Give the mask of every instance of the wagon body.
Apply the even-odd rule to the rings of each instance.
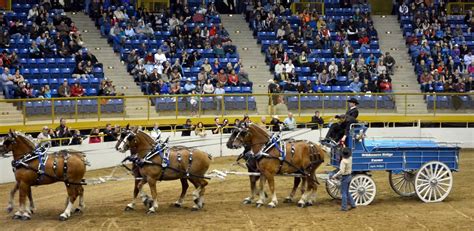
[[[451,190],[452,184],[452,171],[459,171],[459,155],[460,149],[456,144],[448,143],[441,143],[425,138],[414,138],[410,139],[404,138],[377,138],[369,139],[365,138],[365,131],[368,129],[362,124],[352,124],[350,134],[346,139],[346,144],[352,151],[352,162],[353,180],[351,183],[351,190],[358,204],[370,204],[375,197],[376,191],[376,186],[370,176],[370,171],[388,171],[390,185],[395,192],[402,196],[411,196],[416,195],[425,202],[436,202],[444,200]],[[330,164],[337,169],[340,162],[340,148],[337,146],[332,146]],[[329,180],[326,185],[328,193],[335,198],[339,197],[338,186]]]

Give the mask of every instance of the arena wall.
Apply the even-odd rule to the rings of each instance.
[[[422,137],[428,137],[433,138],[439,142],[456,143],[463,148],[474,148],[474,128],[430,128],[408,127],[402,127],[398,128],[369,128],[366,135],[370,138],[385,137],[392,137],[396,138],[401,137],[409,138]],[[181,137],[180,134],[173,135],[173,133],[164,133],[163,137],[170,136],[170,140],[171,145],[181,145],[198,148],[207,152],[215,157],[237,155],[243,150],[231,150],[224,146],[230,134],[216,135],[208,134],[205,138],[197,137]],[[91,164],[87,169],[91,170],[112,167],[120,164],[127,154],[117,152],[114,148],[115,142],[92,144],[88,144],[88,140],[85,140],[83,145],[69,146],[68,148],[79,150],[87,154],[87,158]],[[284,137],[291,137],[297,139],[305,139],[317,141],[323,135],[327,134],[327,129],[319,130],[300,129],[296,131],[284,133]],[[14,175],[11,170],[11,163],[12,157],[0,158],[0,183],[14,182]],[[61,149],[63,147],[54,147],[49,150],[51,152]]]

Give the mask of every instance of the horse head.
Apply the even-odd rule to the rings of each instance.
[[[136,136],[135,132],[130,129],[128,124],[127,127],[121,132],[120,137],[117,141],[116,146],[115,144],[115,149],[120,152],[124,153],[129,150],[130,150],[132,146],[132,142],[134,142]]]
[[[11,151],[13,152],[14,159],[19,159],[19,158],[35,149],[35,143],[25,136],[20,134],[15,131],[10,130],[7,137],[5,138],[4,139],[2,145],[0,145],[0,155],[3,155]]]
[[[231,135],[228,140],[226,146],[230,149],[238,149],[244,146],[248,142],[249,128],[245,126],[237,126],[232,130]]]

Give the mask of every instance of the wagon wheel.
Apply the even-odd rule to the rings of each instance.
[[[325,184],[326,184],[326,190],[329,195],[334,199],[341,199],[340,188],[339,180],[338,182],[328,179]]]
[[[394,192],[400,195],[401,196],[408,197],[413,196],[416,194],[415,187],[415,172],[411,171],[404,171],[399,173],[395,173],[392,171],[390,172],[389,173],[389,183]]]
[[[364,174],[359,174],[354,177],[353,178],[351,182],[349,187],[349,191],[351,194],[357,206],[358,205],[368,205],[374,200],[376,193],[376,187],[375,183],[371,177]]]
[[[435,161],[430,162],[426,163],[420,168],[416,174],[415,183],[416,194],[422,201],[427,202],[438,202],[442,201],[447,197],[451,190],[453,182],[452,173],[448,166],[441,162]]]

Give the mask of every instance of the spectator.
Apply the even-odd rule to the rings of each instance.
[[[289,130],[290,131],[295,129],[296,127],[296,121],[293,117],[293,115],[290,111],[288,114],[288,116],[284,121],[285,130]]]
[[[68,138],[72,136],[71,132],[67,126],[66,123],[66,119],[62,118],[60,120],[60,125],[56,128],[55,132],[58,138]],[[68,145],[69,141],[69,139],[61,139],[61,141],[60,141],[62,145]]]
[[[151,131],[150,130],[150,135],[153,139],[157,140],[156,139],[161,136],[162,133],[160,129],[159,128],[159,124],[157,123],[155,123]]]
[[[78,145],[82,144],[82,142],[84,138],[84,137],[85,136],[81,135],[80,130],[76,130],[78,129],[74,130],[73,129],[72,134],[73,132],[71,140],[70,145]]]
[[[37,139],[40,141],[39,146],[51,146],[51,137],[49,133],[50,128],[49,130],[48,126],[44,126],[41,132],[38,134]]]
[[[217,86],[214,92],[215,96],[216,104],[217,107],[216,108],[218,112],[222,110],[223,110],[223,96],[225,93],[225,91],[221,84],[217,84]]]
[[[110,123],[107,123],[103,133],[104,133],[104,142],[110,142],[117,141],[118,133],[116,133],[115,129],[113,129]]]
[[[191,119],[187,119],[185,124],[183,126],[182,136],[189,136],[191,135],[191,131],[194,130],[194,125],[192,125]]]
[[[89,138],[89,143],[98,143],[102,142],[99,132],[99,129],[96,127],[95,127],[91,130]]]
[[[12,76],[11,75],[8,67],[5,67],[2,74],[1,79],[1,84],[3,88],[3,93],[7,99],[13,98],[13,97],[10,92],[11,89],[15,89],[14,82],[13,82],[15,78]]]
[[[166,61],[166,56],[162,51],[161,49],[158,49],[157,53],[154,55],[154,59],[156,64],[161,64]]]
[[[235,70],[231,70],[230,74],[228,76],[228,84],[232,86],[237,86],[239,85],[239,81],[238,77],[235,73]]]
[[[384,80],[380,83],[379,88],[380,86],[380,91],[385,93],[392,92],[392,84],[387,80],[389,79],[382,79]]]
[[[203,90],[204,94],[213,94],[214,92],[214,88],[213,84],[212,84],[210,79],[207,79],[205,84],[203,86]]]
[[[199,137],[204,138],[207,134],[204,126],[202,122],[198,122],[198,123],[195,130],[195,135],[197,136],[201,136]]]
[[[50,99],[51,97],[51,91],[49,85],[45,85],[41,87],[40,92],[38,98]]]
[[[322,129],[324,124],[324,119],[320,116],[320,112],[319,111],[315,111],[315,115],[313,116],[312,117],[310,122],[312,126],[311,127],[312,130],[316,130],[320,128]]]
[[[58,88],[58,95],[61,97],[70,97],[71,95],[71,89],[68,84],[68,81],[66,80],[64,80],[62,85]]]
[[[272,131],[275,132],[279,132],[281,129],[282,123],[279,119],[278,115],[274,115],[271,120],[270,125],[272,125]]]
[[[74,97],[80,97],[84,96],[85,92],[84,88],[81,86],[79,82],[75,82],[73,86],[71,87],[70,92],[71,96]]]
[[[186,84],[184,86],[183,91],[182,93],[186,94],[191,92],[195,90],[196,89],[196,85],[193,83],[192,83],[190,78],[189,77],[186,81]]]
[[[393,75],[394,71],[394,68],[396,63],[395,59],[391,56],[389,52],[386,52],[383,61],[385,64],[386,65],[388,74]]]
[[[349,88],[352,92],[357,93],[361,92],[361,87],[362,89],[363,85],[359,80],[359,78],[355,78],[353,82],[351,84],[350,82]]]

